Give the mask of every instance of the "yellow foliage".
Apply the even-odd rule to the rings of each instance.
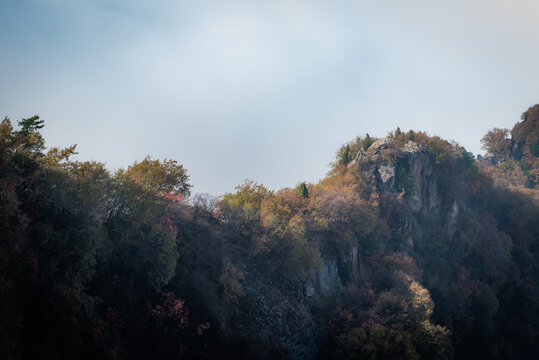
[[[433,312],[434,304],[430,295],[429,291],[423,287],[416,281],[411,281],[409,288],[411,299],[411,304],[413,309],[423,314],[426,318],[430,318]]]

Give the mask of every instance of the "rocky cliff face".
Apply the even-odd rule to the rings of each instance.
[[[305,292],[306,296],[310,298],[314,296],[321,295],[327,295],[342,285],[342,281],[339,275],[338,270],[337,261],[333,259],[328,259],[323,259],[321,267],[316,272],[313,276],[313,278],[307,282]]]
[[[348,166],[361,174],[371,192],[394,197],[404,208],[401,231],[402,251],[412,250],[417,242],[429,240],[424,238],[424,224],[432,219],[445,228],[450,237],[453,232],[459,215],[466,206],[455,201],[450,209],[442,209],[442,203],[436,175],[426,148],[412,141],[399,148],[391,138],[378,139],[365,151],[361,151]],[[309,301],[315,301],[322,297],[329,296],[335,291],[350,283],[358,284],[361,280],[361,260],[358,246],[353,246],[344,260],[323,254],[322,265],[305,285],[303,292],[305,303],[281,293],[278,289],[270,284],[259,284],[254,277],[245,280],[244,287],[252,290],[248,302],[255,305],[255,309],[249,310],[245,331],[262,331],[276,348],[283,349],[287,358],[298,359],[313,359],[317,352],[317,341],[319,334],[308,305]],[[346,284],[339,274],[339,268],[344,265],[350,275]]]
[[[426,148],[410,140],[403,148],[398,148],[392,139],[384,138],[376,141],[364,152],[360,152],[350,166],[357,166],[364,175],[367,182],[373,192],[390,193],[398,194],[400,190],[396,187],[398,181],[397,177],[399,169],[413,180],[413,190],[409,192],[405,198],[408,209],[413,213],[425,213],[438,212],[441,202],[437,190],[436,180],[432,173],[432,167]]]
[[[246,276],[241,282],[245,292],[240,305],[241,313],[236,316],[235,330],[245,338],[260,337],[270,346],[280,352],[274,356],[296,360],[307,360],[316,358],[317,349],[318,329],[308,306],[295,297],[284,293],[274,284],[262,281],[255,271],[245,269]],[[265,349],[259,349],[261,353]]]
[[[411,212],[416,213],[422,212],[424,214],[435,212],[438,213],[440,209],[441,200],[438,194],[436,180],[432,173],[432,166],[428,155],[424,147],[413,142],[409,141],[402,149],[402,153],[408,163],[408,168],[413,179],[413,192],[406,198],[406,202]]]
[[[415,241],[422,241],[423,231],[419,221],[419,217],[437,216],[441,215],[441,199],[439,195],[436,178],[433,173],[433,168],[427,151],[423,146],[411,141],[399,148],[391,138],[384,138],[376,141],[364,152],[360,152],[350,166],[355,166],[363,175],[372,192],[391,194],[398,196],[403,196],[407,215],[403,220],[404,232],[403,247],[409,249],[413,247]]]

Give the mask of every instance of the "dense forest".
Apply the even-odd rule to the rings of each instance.
[[[498,359],[539,359],[539,104],[528,109],[512,129],[493,129],[481,139],[486,155],[476,157],[458,144],[423,132],[396,130],[383,138],[360,136],[339,148],[328,175],[317,184],[299,183],[297,187],[271,191],[262,185],[248,180],[220,198],[190,194],[189,176],[183,166],[174,160],[148,158],[113,173],[101,162],[73,161],[76,148],[46,148],[40,129],[46,124],[37,116],[19,121],[17,127],[7,118],[0,123],[0,358],[5,359]]]

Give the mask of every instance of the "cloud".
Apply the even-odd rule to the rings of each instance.
[[[46,137],[53,146],[78,142],[81,157],[106,161],[113,167],[125,166],[148,155],[178,159],[189,169],[196,191],[223,193],[249,177],[275,188],[303,180],[315,181],[324,174],[335,150],[344,142],[366,132],[379,137],[398,126],[404,129],[421,129],[460,141],[473,151],[479,151],[479,140],[488,127],[509,127],[528,106],[535,102],[539,87],[539,75],[535,69],[539,59],[539,27],[534,19],[539,5],[531,1],[482,0],[445,2],[435,1],[239,1],[101,0],[77,2],[65,0],[4,1],[0,5],[0,18],[9,31],[0,34],[0,39],[6,50],[0,60],[0,109],[14,118],[40,113],[47,121]]]
[[[347,50],[341,29],[320,14],[305,10],[299,19],[292,17],[280,7],[272,8],[260,5],[255,7],[231,7],[206,12],[186,28],[181,23],[165,32],[161,30],[146,36],[126,53],[126,62],[142,79],[160,90],[164,96],[173,96],[175,100],[195,106],[205,106],[210,102],[216,107],[226,106],[232,101],[242,100],[243,106],[253,105],[278,92],[282,92],[327,64],[339,64]],[[309,32],[313,23],[319,31]]]

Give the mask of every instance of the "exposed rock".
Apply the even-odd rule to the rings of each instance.
[[[451,211],[449,215],[449,219],[448,224],[449,229],[455,228],[453,227],[455,226],[459,213],[459,207],[457,201],[454,201]]]
[[[455,200],[447,217],[448,217],[447,222],[447,234],[450,239],[452,238],[456,230],[456,226],[459,215],[464,212],[468,211],[466,204],[459,201]]]
[[[432,166],[427,152],[424,147],[410,141],[403,147],[402,152],[406,154],[410,173],[414,180],[414,190],[412,194],[406,198],[407,204],[411,211],[415,213],[421,212],[424,214],[439,210],[441,203],[440,197],[438,196],[436,180],[432,176]]]
[[[441,198],[438,192],[438,187],[428,152],[425,147],[412,141],[408,141],[402,148],[396,148],[393,140],[389,138],[383,138],[375,141],[365,153],[360,153],[356,158],[356,165],[368,185],[374,192],[394,194],[398,196],[402,190],[397,189],[397,181],[404,181],[397,179],[397,171],[405,171],[405,177],[412,179],[412,189],[405,195],[404,200],[408,213],[403,220],[403,250],[411,249],[416,241],[421,241],[423,234],[418,218],[425,216],[439,215],[441,211]],[[386,151],[392,151],[386,155]]]
[[[316,293],[316,289],[315,289],[313,281],[310,280],[306,282],[304,291],[306,296],[309,298],[313,297]]]
[[[396,159],[392,162],[387,162],[388,156],[383,160],[383,152],[394,146],[394,141],[389,138],[383,138],[375,141],[369,148],[366,153],[360,153],[356,159],[360,170],[363,174],[371,190],[386,193],[398,193],[395,188],[396,178],[396,170],[399,165],[398,161],[405,165],[414,181],[413,188],[413,192],[406,197],[406,204],[413,213],[427,213],[438,212],[441,203],[441,199],[438,195],[436,181],[432,175],[432,168],[428,154],[424,147],[412,141],[410,141],[400,149],[396,150]]]
[[[315,287],[319,294],[326,295],[330,293],[342,285],[342,283],[338,272],[337,261],[332,259],[324,259],[321,267],[318,271],[315,277]]]
[[[403,244],[403,250],[407,250],[413,248],[415,242],[421,242],[423,237],[423,231],[417,220],[415,215],[410,213],[404,219],[405,223],[403,235],[404,235]]]
[[[495,166],[499,164],[509,160],[520,161],[522,157],[522,151],[520,148],[518,143],[511,138],[511,145],[508,153],[504,154],[495,153],[487,152],[484,156],[480,155],[477,155],[477,161],[479,168],[482,168],[491,166]]]
[[[283,356],[290,359],[305,360],[314,359],[318,350],[317,343],[318,333],[310,310],[297,298],[283,293],[278,286],[261,281],[255,272],[251,272],[241,281],[246,293],[242,298],[240,307],[242,314],[237,317],[235,330],[247,338],[254,335],[263,338],[275,349],[281,352]]]
[[[426,152],[425,148],[423,146],[416,143],[410,140],[409,140],[407,144],[403,147],[402,151],[405,152],[407,152],[411,154],[414,154],[422,152]]]
[[[352,265],[352,279],[354,284],[357,285],[359,284],[360,276],[360,269],[359,254],[357,246],[356,246],[352,248],[350,256],[351,257]]]
[[[488,166],[496,166],[500,161],[501,160],[497,159],[495,155],[490,153],[488,153],[484,156],[478,155],[477,158],[478,164],[480,168],[482,168]]]
[[[324,258],[321,266],[315,273],[312,278],[305,283],[304,294],[309,298],[317,296],[326,296],[342,286],[342,282],[338,270],[337,261],[333,259]],[[352,249],[350,261],[354,261],[353,249],[356,251],[356,260],[357,258],[357,248],[355,247]]]
[[[392,164],[382,164],[378,166],[378,172],[380,176],[382,184],[383,189],[385,192],[394,190],[395,180],[395,166]]]
[[[382,153],[387,149],[393,145],[394,145],[394,141],[390,138],[383,138],[377,140],[373,142],[369,148],[367,150],[365,154],[365,158],[368,160],[375,162],[379,160],[380,160]]]

